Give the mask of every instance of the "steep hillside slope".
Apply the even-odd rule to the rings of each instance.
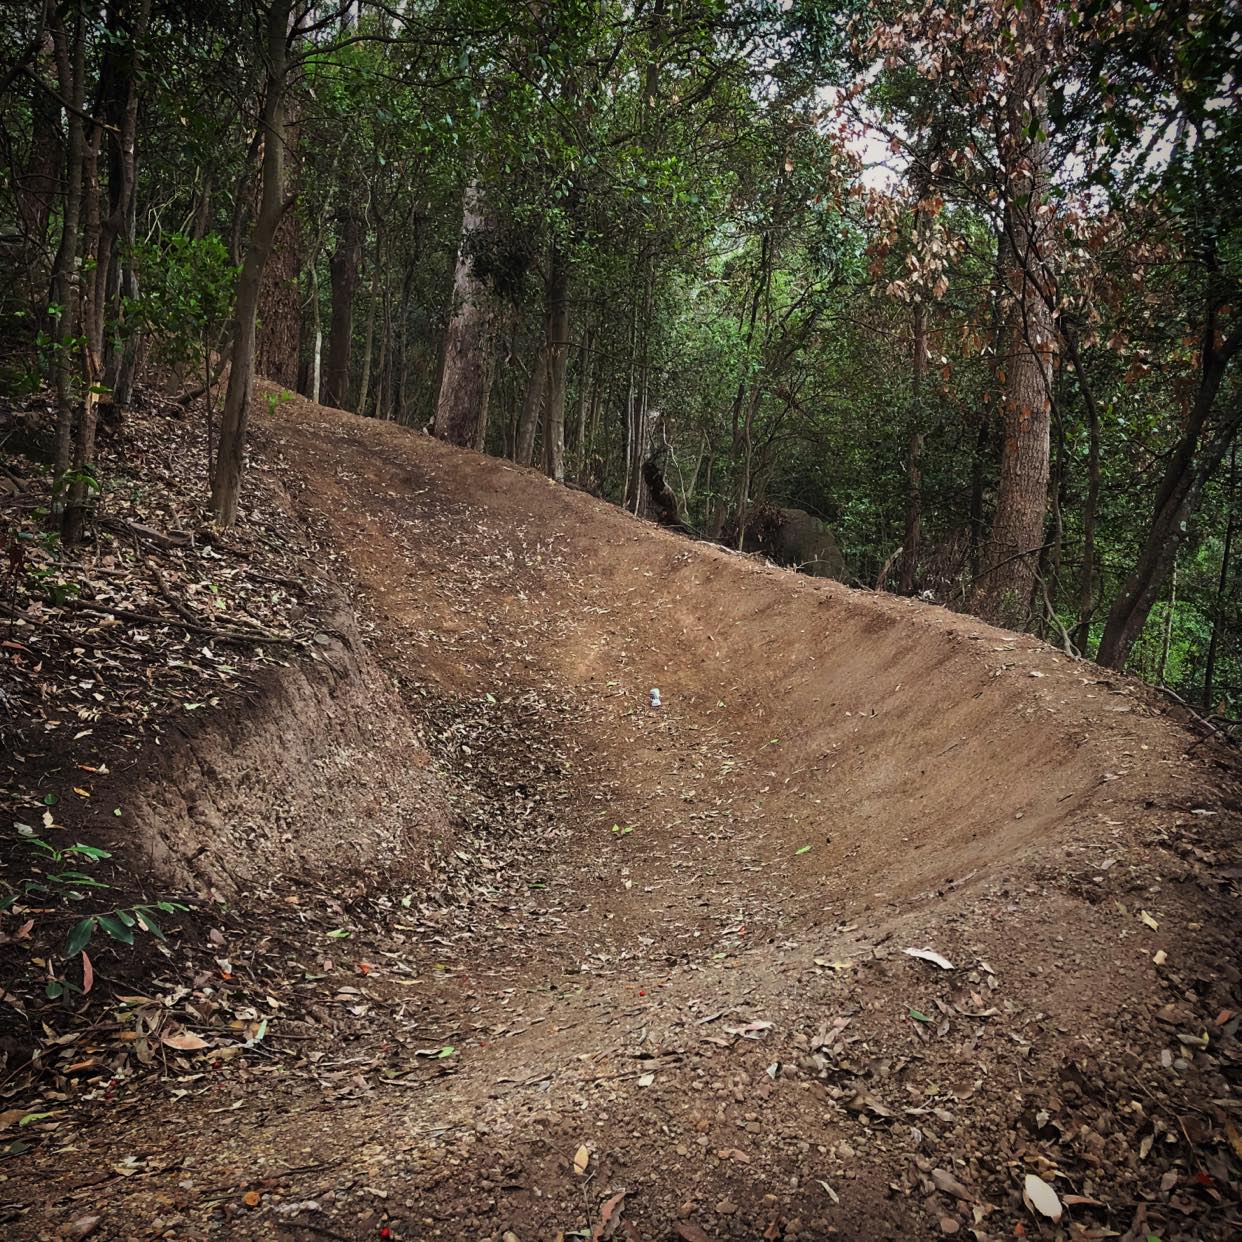
[[[32,1238],[96,1214],[98,1236],[494,1238],[903,1238],[973,1231],[975,1236],[1230,1237],[1238,1218],[1236,830],[1228,771],[1137,686],[942,609],[799,577],[666,533],[530,472],[450,448],[407,430],[292,401],[264,424],[328,570],[350,586],[369,654],[393,685],[392,713],[427,722],[454,822],[471,828],[453,850],[458,883],[435,903],[402,873],[374,918],[359,912],[328,941],[312,929],[288,963],[310,1004],[286,1045],[275,1008],[267,1053],[237,1072],[213,1062],[212,1030],[168,1097],[96,1107],[13,1169],[5,1198],[34,1205],[18,1219]],[[354,761],[332,811],[340,840],[419,811],[370,801]],[[291,705],[273,762],[301,768],[297,731],[320,734],[317,707]],[[1028,1174],[1056,1188],[1059,1223],[1022,1201]],[[934,949],[944,965],[902,952]],[[290,800],[315,796],[294,780]]]

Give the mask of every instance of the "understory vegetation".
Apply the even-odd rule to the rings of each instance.
[[[111,501],[94,449],[99,432],[121,423],[145,375],[204,394],[212,512],[224,526],[237,521],[255,374],[321,402],[423,428],[741,548],[791,507],[821,518],[835,533],[851,583],[937,599],[1163,685],[1228,728],[1242,696],[1242,577],[1237,438],[1242,423],[1237,6],[1191,0],[1175,5],[954,0],[949,4],[758,0],[308,2],[304,0],[28,0],[0,14],[4,176],[0,186],[2,381],[10,408],[50,390],[21,429],[23,452],[36,442],[55,483],[48,536],[79,543]],[[21,524],[12,523],[10,575],[21,572]]]

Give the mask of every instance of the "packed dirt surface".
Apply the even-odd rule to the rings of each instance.
[[[263,438],[334,576],[350,585],[369,655],[392,683],[376,701],[405,714],[437,759],[455,826],[434,900],[395,868],[372,877],[387,913],[346,923],[292,951],[305,1001],[295,1022],[275,1011],[254,1055],[222,1066],[205,1057],[159,1089],[95,1102],[50,1142],[4,1168],[10,1237],[369,1239],[769,1239],[969,1237],[1229,1238],[1241,1231],[1236,793],[1226,764],[1137,685],[942,608],[809,579],[670,534],[535,473],[296,399],[263,419]],[[344,842],[395,816],[416,836],[417,806],[390,807],[361,781],[331,801]],[[257,776],[274,799],[305,784],[283,775],[300,755],[290,744]],[[391,747],[376,759],[375,787],[391,789],[401,760]]]

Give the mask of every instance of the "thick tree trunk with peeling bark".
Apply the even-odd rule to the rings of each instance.
[[[1003,134],[1003,156],[1008,180],[1005,219],[1008,278],[1003,424],[1004,428],[997,507],[981,576],[974,593],[973,610],[995,623],[1021,629],[1028,620],[1047,510],[1050,469],[1051,380],[1055,353],[1055,329],[1046,297],[1050,238],[1041,210],[1046,188],[1046,142],[1038,136],[1046,122],[1042,69],[1030,54],[1016,71]]]
[[[286,212],[276,232],[271,254],[265,266],[261,289],[256,344],[256,372],[290,390],[297,389],[300,364],[302,312],[299,279],[303,261],[301,232],[296,212]]]
[[[490,387],[488,378],[492,312],[491,299],[484,284],[474,273],[469,249],[472,237],[484,228],[484,198],[479,182],[471,180],[465,188],[459,250],[455,271],[452,312],[444,343],[440,382],[433,427],[436,437],[467,447],[475,442],[477,426],[484,417],[483,404]]]

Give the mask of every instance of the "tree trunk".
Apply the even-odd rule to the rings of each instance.
[[[236,521],[254,374],[257,312],[264,268],[284,211],[285,95],[287,84],[287,45],[291,0],[271,0],[266,27],[266,94],[262,114],[263,145],[261,203],[238,281],[229,379],[221,420],[218,454],[211,501],[216,520],[227,527]]]
[[[913,343],[911,428],[908,440],[906,519],[899,587],[900,592],[909,596],[914,591],[921,533],[922,459],[925,437],[923,429],[923,407],[927,361],[927,333],[928,309],[925,291],[920,293],[913,312]]]
[[[568,295],[569,273],[565,255],[558,243],[553,243],[550,262],[546,320],[546,342],[548,381],[544,427],[544,453],[546,473],[558,482],[564,482],[564,442],[567,366],[570,328]]]
[[[1164,686],[1171,644],[1173,620],[1177,601],[1177,560],[1175,555],[1171,571],[1171,585],[1169,599],[1167,603],[1162,631],[1161,648],[1158,668],[1155,679],[1155,685]]]
[[[1218,577],[1212,628],[1205,662],[1204,685],[1202,704],[1205,712],[1211,712],[1213,708],[1215,674],[1220,635],[1226,624],[1224,610],[1228,592],[1237,515],[1237,441],[1231,447],[1227,507],[1227,516],[1220,569]]]
[[[107,18],[108,38],[99,73],[97,112],[84,149],[84,172],[89,192],[86,258],[93,260],[93,270],[83,275],[85,340],[82,401],[78,407],[73,449],[72,478],[62,524],[62,539],[68,546],[80,541],[97,486],[92,480],[98,407],[101,397],[106,327],[114,300],[119,308],[120,282],[114,271],[118,241],[129,220],[135,182],[140,43],[149,17],[151,0],[139,0],[135,5],[118,3],[110,7]],[[100,154],[105,153],[108,174],[106,210],[99,182]]]
[[[340,218],[337,245],[330,260],[331,308],[328,347],[322,399],[324,404],[345,409],[349,399],[350,375],[353,334],[353,315],[362,245],[362,223],[355,212],[347,211]]]
[[[1028,620],[1048,503],[1052,363],[1055,355],[1054,324],[1043,290],[1047,282],[1047,250],[1051,240],[1039,213],[1046,192],[1046,141],[1037,136],[1045,125],[1045,90],[1037,57],[1028,53],[1018,68],[1007,106],[1003,158],[1008,180],[1005,219],[1009,248],[1009,304],[1006,329],[1004,428],[997,507],[980,581],[975,585],[974,610],[995,623],[1021,629]],[[1032,8],[1025,20],[1038,23],[1040,15]]]
[[[389,395],[388,385],[391,332],[391,295],[385,278],[388,268],[385,262],[381,279],[381,322],[379,355],[377,361],[377,385],[375,403],[375,417],[382,420],[388,417],[387,411]]]
[[[68,102],[64,206],[61,238],[53,270],[53,295],[60,311],[55,333],[56,346],[53,368],[57,399],[57,412],[54,465],[54,484],[59,504],[60,490],[71,460],[74,407],[71,354],[78,323],[79,293],[78,260],[85,150],[85,129],[82,117],[85,103],[85,21],[82,9],[77,7],[72,32],[59,17],[53,31],[60,95]]]
[[[14,185],[17,212],[27,241],[36,252],[41,251],[47,237],[49,219],[58,194],[59,180],[65,157],[62,142],[58,105],[41,86],[32,81],[31,113],[32,141],[28,165]]]
[[[899,580],[899,592],[908,595],[914,592],[920,546],[922,510],[922,461],[925,439],[925,413],[924,406],[928,356],[927,338],[931,290],[926,280],[920,280],[914,292],[915,299],[912,314],[911,412],[907,448],[907,491],[904,540]],[[914,178],[914,245],[917,256],[923,258],[930,224],[930,206],[927,201],[930,188],[929,157],[919,162]]]
[[[378,294],[379,269],[377,244],[376,263],[371,276],[364,341],[363,362],[355,411],[360,415],[364,415],[369,392],[376,309]]]
[[[318,277],[319,243],[317,239],[309,266],[310,279],[311,333],[312,343],[309,392],[310,399],[317,405],[320,401],[322,382],[322,323]]]
[[[494,339],[489,339],[484,349],[484,372],[478,417],[475,421],[474,434],[470,447],[475,451],[481,453],[485,451],[491,400],[496,371],[495,344]],[[489,338],[494,338],[495,325],[490,325],[489,330]]]
[[[1088,417],[1088,485],[1082,520],[1083,537],[1078,620],[1073,639],[1075,648],[1084,657],[1089,656],[1091,622],[1095,608],[1095,537],[1101,480],[1100,469],[1100,425],[1097,407],[1084,378],[1080,376]]]
[[[1170,572],[1203,486],[1232,447],[1242,425],[1242,405],[1232,407],[1206,447],[1199,443],[1230,361],[1242,345],[1242,335],[1233,335],[1220,349],[1216,345],[1216,312],[1210,312],[1205,326],[1200,385],[1186,428],[1168,463],[1157,492],[1153,516],[1134,570],[1111,607],[1097,654],[1098,664],[1120,670],[1124,665]]]
[[[483,229],[485,204],[480,184],[472,179],[465,187],[459,249],[455,268],[452,311],[444,342],[440,378],[433,425],[435,436],[465,447],[474,442],[481,412],[488,365],[489,328],[492,317],[491,299],[485,286],[474,274],[470,250],[472,237]]]
[[[593,361],[592,350],[592,331],[588,328],[584,333],[580,346],[579,361],[577,369],[577,393],[573,443],[571,447],[571,453],[576,465],[575,478],[579,475],[587,431],[587,416],[592,380]]]
[[[255,368],[258,374],[286,388],[296,391],[301,361],[302,297],[299,278],[303,262],[301,230],[297,213],[288,210],[283,216],[276,231],[270,256],[264,268],[260,294],[256,342]]]
[[[540,342],[533,364],[518,427],[515,449],[515,460],[522,465],[530,465],[533,459],[535,438],[542,416],[548,384],[548,360],[547,343],[546,338]]]

